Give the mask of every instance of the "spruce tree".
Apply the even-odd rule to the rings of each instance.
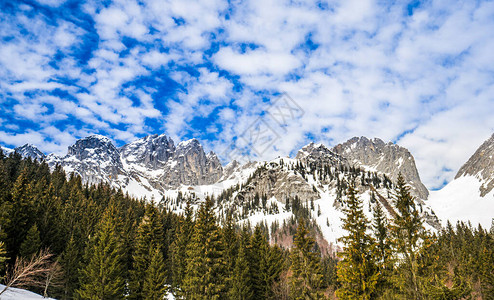
[[[6,269],[6,261],[7,259],[5,247],[4,243],[0,241],[0,282],[3,278],[3,276]]]
[[[374,241],[371,236],[367,233],[368,221],[364,214],[362,206],[362,202],[358,197],[353,184],[349,185],[347,193],[347,205],[344,209],[345,217],[342,219],[343,223],[343,228],[348,234],[339,239],[343,244],[343,251],[338,254],[342,259],[337,267],[337,272],[338,280],[341,285],[336,293],[339,299],[372,299],[376,293],[376,287],[379,276],[379,272],[374,258],[372,249]]]
[[[423,226],[422,220],[416,208],[414,198],[410,193],[410,189],[406,184],[401,174],[399,174],[395,190],[394,199],[394,203],[396,210],[396,216],[391,220],[390,229],[393,248],[399,267],[399,273],[395,276],[395,280],[404,296],[411,299],[424,299],[423,293],[419,276],[419,269],[417,255],[420,249],[420,240],[425,236],[425,230]]]
[[[146,212],[139,225],[137,232],[137,236],[135,239],[135,248],[133,256],[133,262],[132,269],[130,272],[131,279],[129,284],[130,292],[128,298],[131,299],[144,299],[142,294],[144,281],[146,276],[146,272],[150,265],[153,252],[156,247],[161,246],[163,242],[163,229],[159,218],[157,209],[149,203],[146,208]]]
[[[269,287],[267,285],[265,279],[267,268],[267,263],[266,261],[269,248],[266,238],[263,233],[260,225],[256,225],[255,229],[250,241],[249,254],[248,252],[249,258],[250,269],[256,271],[251,273],[251,278],[253,294],[254,299],[259,299],[264,298]]]
[[[265,285],[266,286],[265,297],[267,299],[273,299],[274,297],[272,288],[274,284],[280,280],[280,277],[284,267],[284,259],[282,250],[276,245],[272,246],[273,247],[268,247],[266,255],[266,265],[264,277]]]
[[[25,258],[29,258],[33,255],[37,253],[38,253],[41,248],[41,243],[40,234],[38,230],[38,228],[36,224],[34,224],[28,231],[25,240],[21,243],[19,253],[20,256]]]
[[[71,236],[63,253],[60,261],[63,271],[64,269],[65,278],[63,286],[63,290],[62,299],[73,299],[74,292],[78,285],[79,272],[78,271],[80,264],[81,260],[80,255],[83,251],[77,245],[73,236]]]
[[[390,287],[388,279],[392,271],[391,248],[391,244],[388,226],[388,220],[379,202],[376,202],[373,208],[373,218],[372,229],[375,240],[374,250],[376,263],[380,274],[377,286],[378,294],[382,294],[386,289],[387,291]]]
[[[225,290],[224,284],[225,270],[224,262],[222,257],[223,247],[220,235],[220,230],[216,222],[216,218],[213,209],[213,203],[211,198],[207,197],[205,202],[201,205],[197,214],[193,235],[187,251],[188,261],[183,287],[185,293],[185,297],[192,300],[199,299],[223,299]]]
[[[116,214],[113,207],[109,207],[104,213],[94,237],[90,241],[90,245],[87,245],[85,255],[86,259],[86,263],[83,267],[80,274],[81,285],[77,292],[78,299],[121,299],[124,297],[125,283],[125,264],[122,260],[124,254],[121,235],[117,230],[119,220],[115,216]]]
[[[152,250],[149,268],[146,271],[143,286],[142,299],[151,300],[159,300],[164,299],[167,289],[165,285],[166,281],[166,271],[165,264],[161,250],[160,251],[161,246],[159,245]]]
[[[255,299],[252,288],[251,275],[252,271],[249,266],[248,259],[246,253],[246,249],[247,247],[245,239],[240,239],[240,242],[238,252],[235,263],[235,266],[232,274],[231,285],[229,292],[229,299],[236,300],[246,300]]]
[[[290,269],[292,273],[290,279],[290,294],[293,299],[323,299],[324,297],[322,291],[321,291],[323,275],[322,274],[319,254],[314,252],[314,240],[309,236],[309,232],[306,228],[303,220],[299,220],[299,224],[294,239],[294,246],[292,249],[290,254],[292,263]]]
[[[190,200],[188,200],[186,205],[184,218],[180,220],[176,237],[174,241],[171,246],[171,253],[172,251],[171,259],[173,279],[172,281],[174,289],[182,286],[184,277],[186,272],[187,264],[188,260],[187,253],[188,246],[191,241],[192,236],[194,228],[193,213]]]
[[[26,237],[28,231],[31,227],[33,216],[33,207],[31,191],[32,191],[32,187],[30,183],[29,176],[30,171],[25,167],[15,182],[12,191],[12,204],[9,217],[9,222],[6,230],[8,238],[6,240],[7,250],[12,257],[16,257],[19,253],[20,244],[23,242]]]
[[[232,285],[231,281],[233,277],[233,274],[235,266],[238,249],[237,235],[235,231],[232,215],[228,214],[226,221],[222,229],[222,242],[224,246],[224,250],[223,255],[225,266],[225,288],[227,291],[231,289]]]

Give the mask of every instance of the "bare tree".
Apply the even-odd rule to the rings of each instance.
[[[45,287],[48,283],[45,281],[46,275],[53,271],[52,269],[56,263],[52,263],[50,259],[54,256],[52,253],[45,249],[34,255],[30,258],[17,257],[17,258],[13,266],[8,271],[5,278],[5,288],[0,293],[1,296],[9,287],[21,287],[32,286]]]
[[[48,289],[50,286],[53,287],[59,287],[63,285],[63,273],[64,273],[58,259],[56,261],[52,263],[50,267],[48,272],[46,274],[46,278],[44,288],[43,297],[48,297]]]

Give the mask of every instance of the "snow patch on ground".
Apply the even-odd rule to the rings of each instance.
[[[36,300],[43,299],[48,300],[53,298],[44,298],[44,297],[40,295],[23,289],[15,288],[10,288],[1,295],[0,294],[0,299],[3,300]],[[4,285],[0,284],[0,291],[2,291],[5,287]]]

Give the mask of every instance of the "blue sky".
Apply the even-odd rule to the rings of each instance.
[[[293,154],[310,140],[331,146],[355,136],[377,137],[407,147],[415,157],[423,181],[430,188],[437,188],[449,181],[478,146],[494,132],[494,1],[284,1],[270,0],[238,1],[129,0],[109,1],[35,0],[29,1],[0,1],[0,143],[8,148],[31,142],[47,153],[65,154],[67,147],[77,139],[97,132],[112,138],[117,146],[149,134],[165,133],[178,141],[194,137],[199,139],[207,150],[216,151],[226,162],[232,141],[240,140],[259,118],[268,118],[271,105],[285,92],[302,111],[279,127],[270,119],[277,140],[259,153],[257,159],[270,159],[280,155]]]

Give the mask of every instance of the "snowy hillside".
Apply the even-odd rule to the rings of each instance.
[[[490,191],[487,195],[481,197],[480,189],[482,182],[474,176],[462,176],[452,181],[440,190],[430,192],[429,200],[427,202],[432,208],[442,222],[444,227],[448,219],[453,225],[458,221],[471,222],[472,226],[476,226],[480,224],[485,228],[490,228],[494,215],[494,190]]]

